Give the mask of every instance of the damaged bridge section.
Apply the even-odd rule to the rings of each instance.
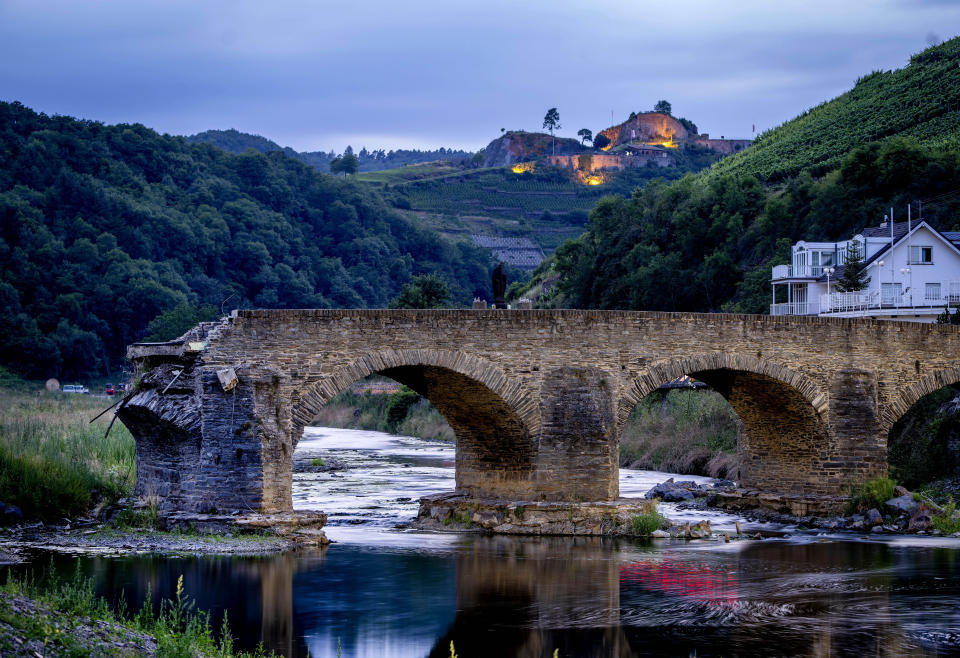
[[[260,441],[255,430],[252,396],[248,386],[240,386],[233,368],[206,367],[203,357],[207,346],[230,322],[226,320],[220,323],[203,323],[177,340],[164,343],[138,344],[129,347],[128,356],[135,363],[139,374],[134,393],[116,414],[136,438],[136,497],[157,503],[161,509],[207,513],[227,511],[260,511],[263,473]]]

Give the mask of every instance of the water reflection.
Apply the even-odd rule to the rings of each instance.
[[[156,596],[170,596],[180,574],[199,608],[214,610],[214,627],[226,611],[240,645],[250,649],[262,640],[266,648],[288,656],[336,656],[339,647],[343,656],[448,656],[452,640],[459,656],[551,656],[556,648],[561,656],[709,655],[944,655],[960,653],[960,563],[958,550],[915,541],[909,546],[871,541],[770,541],[733,544],[664,542],[659,544],[580,538],[465,537],[443,547],[426,541],[423,547],[411,547],[409,534],[403,546],[337,545],[323,551],[256,559],[131,557],[122,559],[80,558],[80,568],[95,578],[99,590],[116,600],[122,590],[129,605],[139,605],[149,589]],[[69,572],[73,561],[60,557],[60,572]]]

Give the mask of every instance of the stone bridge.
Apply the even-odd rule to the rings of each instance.
[[[894,422],[923,395],[960,381],[960,331],[957,327],[863,320],[736,315],[556,310],[244,310],[218,323],[204,323],[173,342],[132,344],[128,352],[139,372],[136,391],[117,413],[137,440],[137,495],[158,497],[162,508],[200,512],[246,510],[280,512],[291,509],[292,456],[303,431],[324,404],[359,379],[376,372],[405,384],[433,402],[456,432],[456,488],[465,495],[496,499],[607,501],[618,497],[618,446],[620,433],[635,403],[661,385],[685,374],[709,384],[728,400],[746,428],[738,443],[742,487],[789,494],[838,495],[850,484],[887,473],[887,435]]]

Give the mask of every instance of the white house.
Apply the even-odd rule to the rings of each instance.
[[[932,323],[947,305],[960,305],[960,232],[939,232],[921,219],[914,223],[883,223],[878,227],[867,228],[849,240],[841,242],[798,242],[792,246],[792,265],[774,266],[772,274],[773,301],[770,311],[771,315],[818,315],[824,317],[861,317]],[[858,243],[869,279],[867,288],[859,292],[841,293],[836,290],[836,281],[841,277],[849,249],[854,242]],[[777,303],[777,287],[786,288],[786,303]]]

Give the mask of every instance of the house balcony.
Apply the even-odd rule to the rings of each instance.
[[[770,305],[770,316],[818,315],[820,312],[820,306],[819,302],[790,302],[788,303],[779,303]]]
[[[821,296],[819,302],[819,315],[826,317],[874,317],[911,315],[925,317],[939,315],[945,307],[955,307],[960,305],[960,282],[952,281],[941,284],[942,295],[926,295],[922,290],[916,293],[909,291],[903,294],[887,291],[882,292],[875,291],[869,292],[833,293]]]
[[[775,281],[779,280],[796,279],[816,279],[823,275],[823,267],[806,266],[796,267],[789,265],[778,265],[773,267],[772,271],[771,280]]]

